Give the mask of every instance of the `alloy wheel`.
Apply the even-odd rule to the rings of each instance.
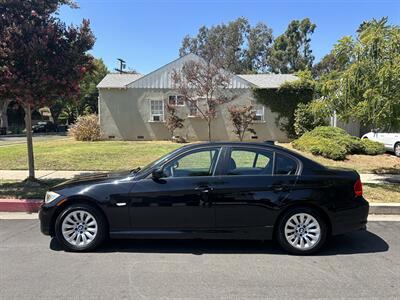
[[[65,240],[72,245],[79,247],[84,247],[93,242],[97,234],[98,230],[98,225],[96,220],[94,216],[88,212],[84,210],[76,210],[69,213],[63,220],[61,228],[62,234]]]
[[[299,213],[290,217],[287,221],[284,228],[285,237],[287,242],[294,247],[299,250],[308,250],[313,248],[320,242],[321,238],[321,228],[319,223],[316,218],[309,214],[305,213]]]
[[[396,156],[400,157],[400,143],[397,143],[395,146],[395,150],[394,148],[395,154]]]

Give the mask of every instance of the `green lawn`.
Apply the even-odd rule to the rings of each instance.
[[[63,139],[52,141],[40,141],[34,143],[35,169],[46,170],[114,170],[131,169],[138,166],[143,166],[165,154],[181,146],[181,144],[163,141],[154,142],[138,141],[134,142],[122,141],[77,142],[71,139]],[[14,170],[27,169],[26,144],[13,145],[0,147],[0,169],[10,169]]]
[[[400,202],[400,184],[385,184],[387,185],[379,184],[374,184],[364,183],[363,186],[364,197],[370,202],[385,203],[396,202]]]
[[[35,168],[43,170],[112,170],[131,169],[138,166],[143,166],[163,155],[181,146],[182,145],[166,141],[135,141],[135,142],[123,141],[78,142],[71,139],[39,141],[34,143],[35,163]],[[351,168],[356,170],[361,173],[396,173],[400,174],[400,158],[387,154],[374,156],[360,155],[349,155],[346,161],[335,161],[321,157],[306,153],[301,153],[327,166]],[[18,144],[0,147],[0,169],[12,169],[16,170],[27,169],[26,154],[26,144]],[[292,149],[290,144],[281,144],[281,146]]]
[[[0,180],[0,198],[23,199],[44,199],[45,194],[48,189],[53,186],[66,180],[55,179],[53,180],[41,180],[40,185],[35,187],[27,186],[25,182],[8,180]]]

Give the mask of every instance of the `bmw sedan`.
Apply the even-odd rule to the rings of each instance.
[[[75,178],[56,186],[47,192],[44,203],[40,210],[41,231],[47,235],[54,236],[67,251],[87,251],[96,248],[107,238],[208,239],[243,239],[264,240],[275,239],[288,252],[294,254],[310,254],[319,250],[330,235],[336,235],[366,228],[369,206],[362,194],[362,186],[358,172],[350,170],[334,169],[325,167],[296,153],[270,143],[252,143],[217,142],[185,145],[144,167],[121,173],[99,174]]]

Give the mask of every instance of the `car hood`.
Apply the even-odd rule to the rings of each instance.
[[[60,190],[73,187],[81,186],[90,185],[98,183],[102,183],[109,182],[117,180],[122,180],[128,177],[132,178],[135,175],[128,171],[118,171],[120,172],[100,173],[102,172],[96,173],[84,174],[76,176],[73,178],[52,187],[51,190]]]

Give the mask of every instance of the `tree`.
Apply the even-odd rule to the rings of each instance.
[[[51,114],[55,124],[59,123],[60,116],[66,116],[69,123],[73,123],[79,116],[98,112],[98,93],[97,84],[108,74],[108,70],[101,58],[99,59],[94,58],[92,61],[92,68],[90,71],[86,72],[79,84],[80,90],[80,95],[74,99],[63,97],[52,102],[50,110],[51,110]]]
[[[289,137],[296,137],[296,133],[294,128],[295,118],[295,111],[300,103],[307,103],[316,98],[316,83],[312,76],[311,71],[307,70],[308,71],[301,71],[296,74],[299,78],[298,80],[291,82],[285,82],[277,89],[261,89],[257,88],[252,91],[257,101],[270,108],[272,112],[277,113],[276,124],[287,133]]]
[[[324,79],[324,77],[334,78],[338,72],[344,71],[351,63],[353,59],[352,55],[353,49],[354,44],[351,36],[345,36],[341,38],[337,44],[335,44],[333,50],[328,54],[323,57],[320,62],[314,65],[312,69],[313,75],[318,79]]]
[[[271,71],[275,73],[294,73],[301,70],[311,69],[314,58],[311,48],[311,36],[317,26],[307,18],[300,20],[294,20],[290,22],[286,31],[275,39],[269,59],[269,66]]]
[[[314,77],[316,78],[320,78],[321,76],[329,74],[337,69],[337,60],[334,54],[332,53],[328,53],[330,54],[325,55],[318,63],[313,66],[312,71]]]
[[[195,37],[186,36],[182,42],[182,46],[179,51],[181,56],[191,53],[198,55],[208,62],[215,59],[218,54],[221,59],[223,68],[237,74],[240,73],[254,73],[266,70],[267,60],[272,42],[272,30],[263,23],[259,23],[252,28],[246,18],[239,18],[226,24],[222,24],[209,28],[202,26]]]
[[[108,74],[108,70],[102,59],[93,58],[93,68],[88,72],[85,75],[80,83],[80,96],[79,100],[77,104],[77,109],[78,115],[82,115],[86,113],[97,113],[98,109],[98,94],[97,84]]]
[[[337,113],[340,118],[346,121],[352,118],[357,119],[364,125],[369,125],[386,130],[395,130],[400,128],[400,26],[388,25],[386,17],[381,19],[365,22],[360,26],[356,41],[349,37],[342,38],[334,48],[333,52],[343,59],[343,70],[339,71],[335,77],[329,78],[322,83],[322,90],[329,104]]]
[[[174,137],[174,132],[175,130],[183,127],[183,124],[184,120],[177,115],[177,111],[175,106],[173,105],[167,104],[166,106],[166,110],[168,114],[166,120],[166,126],[170,133],[172,138]]]
[[[297,136],[301,136],[306,132],[310,131],[317,127],[327,125],[327,118],[332,114],[328,107],[322,99],[317,99],[307,103],[299,103],[295,111],[294,116],[294,129]]]
[[[250,127],[253,123],[256,117],[256,114],[251,105],[249,106],[241,106],[243,107],[235,106],[231,106],[227,108],[230,114],[230,117],[235,129],[233,131],[238,137],[240,141],[243,141],[246,131],[251,133],[256,134],[256,131]]]
[[[91,57],[85,54],[94,45],[94,37],[89,27],[89,21],[84,19],[80,27],[71,26],[67,27],[57,16],[57,10],[62,5],[76,6],[71,0],[33,0],[29,1],[9,0],[2,0],[0,8],[0,76],[2,80],[0,86],[0,99],[13,99],[22,105],[25,110],[25,120],[27,139],[29,174],[28,180],[34,180],[34,163],[32,137],[31,115],[32,109],[45,105],[50,106],[55,99],[64,98],[72,98],[79,94],[79,83],[85,73],[91,69]]]
[[[209,141],[211,141],[211,122],[216,117],[217,109],[220,104],[226,103],[234,99],[235,96],[231,95],[227,89],[230,82],[231,77],[228,73],[221,69],[221,62],[218,55],[215,60],[207,61],[202,60],[196,61],[192,60],[185,62],[180,70],[173,70],[171,78],[178,93],[183,96],[186,105],[196,108],[201,118],[207,121],[208,137]]]

